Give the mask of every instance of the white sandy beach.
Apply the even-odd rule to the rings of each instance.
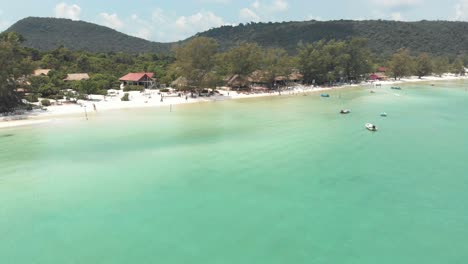
[[[66,104],[49,106],[46,111],[42,110],[36,110],[19,115],[1,117],[0,122],[0,129],[18,126],[41,124],[56,119],[67,118],[67,116],[74,116],[81,115],[84,119],[87,111],[90,115],[96,110],[97,112],[109,110],[138,108],[151,107],[170,107],[172,105],[229,100],[270,96],[279,96],[278,92],[270,93],[239,93],[235,91],[230,91],[220,90],[221,95],[209,97],[188,98],[175,96],[165,96],[162,102],[157,90],[148,90],[144,93],[138,92],[129,92],[131,101],[125,102],[120,99],[125,92],[119,90],[119,94],[115,96],[106,96],[105,101],[103,96],[99,95],[94,95],[90,96],[91,101],[87,101],[79,100],[77,104]],[[417,82],[448,81],[453,80],[468,79],[464,76],[456,76],[452,74],[446,74],[441,77],[430,76],[420,79],[416,77],[406,78],[397,81],[391,80],[386,81],[366,82],[359,85],[349,85],[325,88],[308,86],[296,86],[287,91],[282,92],[282,94],[321,92],[333,89],[341,89],[360,86],[390,85]]]

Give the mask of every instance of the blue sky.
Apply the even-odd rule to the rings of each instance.
[[[58,1],[54,0],[28,1],[22,1],[0,0],[0,30],[4,30],[19,19],[30,16],[53,17],[60,17],[91,22],[107,26],[130,35],[141,37],[149,40],[165,42],[185,39],[193,34],[223,25],[233,25],[250,22],[286,21],[353,19],[387,19],[407,21],[424,20],[457,20],[468,21],[468,0],[239,0],[171,0],[167,1],[137,0],[112,1],[108,0],[74,0]]]

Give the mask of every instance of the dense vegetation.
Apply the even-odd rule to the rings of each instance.
[[[388,67],[386,74],[395,79],[411,75],[422,76],[452,72],[456,74],[465,74],[465,66],[468,62],[468,56],[459,56],[451,60],[446,56],[432,57],[426,53],[421,53],[413,57],[408,49],[400,49],[386,60],[378,57],[369,50],[367,39],[354,38],[347,40],[323,40],[313,43],[299,46],[296,57],[289,55],[284,49],[274,48],[262,48],[256,44],[246,43],[222,52],[216,40],[205,37],[197,37],[176,49],[176,57],[167,74],[167,79],[175,79],[178,75],[187,78],[187,88],[213,87],[226,84],[226,77],[238,75],[235,87],[247,87],[249,83],[260,83],[270,88],[281,88],[288,76],[298,72],[302,74],[304,83],[319,85],[332,85],[338,83],[360,82],[369,78],[369,74],[374,72],[381,66]],[[260,72],[261,78],[251,77],[256,73]]]
[[[218,42],[220,49],[224,51],[244,43],[254,43],[264,48],[282,48],[292,55],[297,54],[298,45],[312,43],[322,40],[348,40],[352,38],[361,38],[370,40],[368,45],[371,51],[379,57],[388,57],[403,47],[415,54],[426,53],[436,56],[449,56],[453,58],[468,51],[468,22],[431,21],[409,22],[385,21],[358,21],[340,20],[338,21],[318,21],[241,24],[237,26],[225,26],[207,31],[196,35],[212,38]],[[43,51],[49,51],[63,46],[71,50],[80,50],[94,53],[99,52],[152,53],[170,53],[173,47],[190,40],[191,38],[180,43],[156,43],[129,36],[108,28],[90,23],[65,19],[29,17],[19,21],[7,30],[7,32],[15,31],[22,35],[26,40],[23,45]]]
[[[158,80],[165,81],[167,66],[173,62],[174,57],[152,53],[134,55],[123,53],[91,53],[80,51],[75,51],[62,47],[46,52],[42,52],[20,46],[24,38],[13,32],[0,34],[0,112],[7,112],[21,104],[21,98],[17,92],[18,88],[26,89],[29,93],[24,98],[31,102],[37,102],[39,97],[53,99],[72,98],[84,99],[90,94],[107,94],[107,90],[113,88],[119,89],[119,78],[129,72],[153,72]],[[91,76],[87,81],[63,82],[68,73],[87,73]],[[38,68],[47,69],[52,69],[47,76],[32,76],[33,70]],[[68,89],[73,90],[78,93],[70,94]]]
[[[24,82],[21,77],[32,71],[32,66],[25,50],[20,47],[20,45],[22,38],[15,34],[2,34],[0,37],[0,112],[7,112],[16,106],[21,103],[21,99],[16,92],[17,86],[19,82]]]
[[[449,71],[458,74],[464,74],[468,60],[468,56],[433,56],[428,53],[419,53],[415,55],[408,49],[400,49],[386,59],[372,53],[367,39],[355,38],[344,40],[322,40],[312,43],[302,44],[297,47],[296,55],[290,55],[286,50],[279,48],[265,48],[253,43],[244,43],[225,51],[214,38],[196,37],[175,49],[175,57],[153,53],[135,55],[123,53],[92,53],[81,51],[73,51],[62,46],[47,52],[43,52],[21,46],[23,38],[15,32],[0,34],[0,112],[7,112],[20,106],[30,108],[22,99],[26,99],[29,103],[42,102],[43,106],[51,104],[49,99],[86,100],[88,95],[93,94],[107,95],[109,89],[120,89],[118,78],[129,72],[154,72],[158,83],[168,84],[182,76],[186,83],[176,88],[183,89],[198,90],[227,84],[226,77],[237,76],[234,88],[248,88],[253,82],[269,88],[281,91],[282,87],[288,83],[288,78],[293,75],[302,74],[304,83],[319,85],[333,85],[339,83],[359,82],[368,79],[370,73],[375,72],[379,65],[387,67],[387,76],[397,79],[409,75],[425,76],[433,74],[440,75]],[[90,80],[65,82],[64,78],[70,73],[89,73]],[[52,69],[47,76],[32,76],[33,68]],[[124,91],[141,91],[143,87],[127,86]],[[129,96],[125,95],[121,100],[129,100]]]
[[[322,40],[344,40],[352,38],[364,38],[369,40],[369,48],[379,57],[389,56],[401,48],[406,48],[415,54],[426,52],[435,55],[448,55],[455,56],[468,51],[468,22],[431,21],[411,22],[381,21],[356,21],[340,20],[338,21],[315,21],[271,23],[253,23],[236,26],[225,26],[207,31],[198,35],[217,39],[222,49],[227,49],[244,42],[255,43],[263,47],[271,47],[282,48],[291,54],[295,54],[300,43],[312,43]]]
[[[49,51],[62,46],[71,50],[92,52],[93,53],[122,52],[134,54],[145,53],[169,53],[171,49],[172,44],[157,43],[126,35],[106,27],[81,21],[74,21],[67,19],[30,17],[21,20],[10,27],[6,32],[16,32],[22,35],[25,39],[24,46],[44,51]]]

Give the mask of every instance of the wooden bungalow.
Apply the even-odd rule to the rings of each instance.
[[[86,73],[75,73],[71,74],[67,74],[67,77],[63,80],[67,82],[70,81],[78,81],[89,80],[90,78],[88,74]]]
[[[142,86],[145,88],[152,88],[155,84],[154,73],[140,72],[142,73],[129,73],[126,75],[120,78],[119,81],[121,82],[121,86],[131,85]]]

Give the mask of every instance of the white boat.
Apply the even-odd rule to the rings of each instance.
[[[349,109],[342,109],[340,112],[340,114],[347,114],[351,113],[351,110]]]
[[[370,123],[366,123],[365,127],[370,131],[377,131],[377,127],[374,125]]]

